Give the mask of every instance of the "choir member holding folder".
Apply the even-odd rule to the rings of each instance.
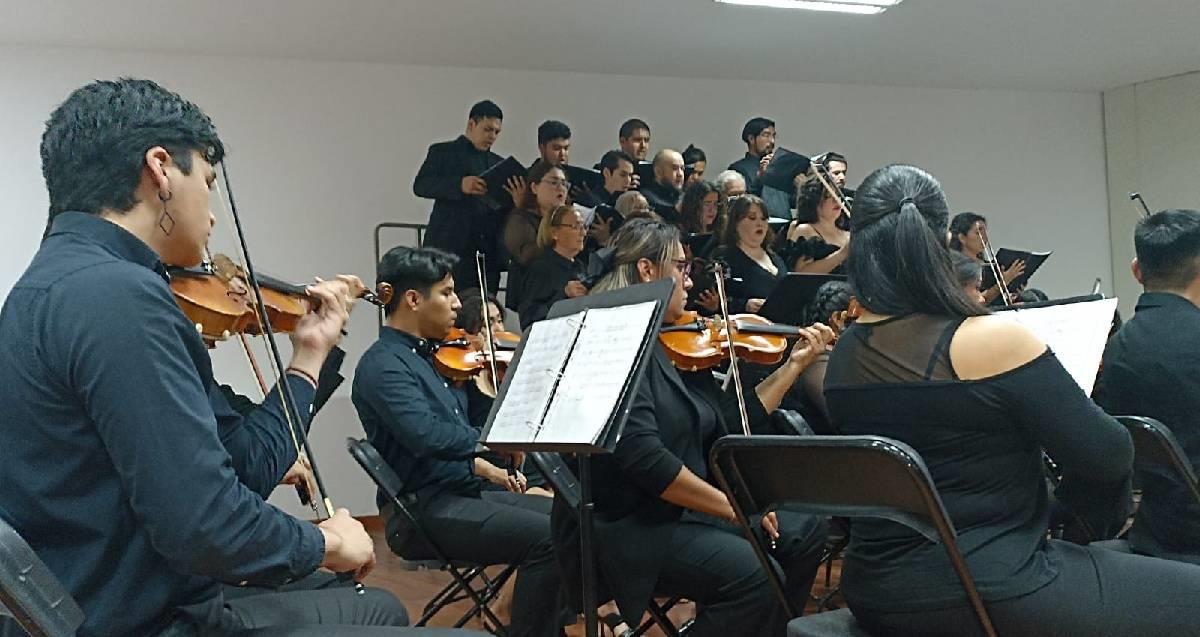
[[[443,249],[460,257],[456,278],[462,286],[472,285],[477,278],[475,271],[475,252],[480,251],[487,255],[487,275],[490,289],[495,289],[502,266],[498,254],[498,239],[505,211],[492,209],[502,200],[496,199],[516,184],[505,181],[491,188],[481,175],[503,160],[491,150],[501,131],[503,113],[495,103],[485,100],[474,105],[470,110],[465,133],[454,140],[431,145],[414,181],[413,192],[419,197],[435,200],[424,236],[425,245]],[[483,198],[490,195],[492,199],[488,202]]]
[[[717,437],[740,430],[736,399],[721,390],[710,371],[676,371],[660,347],[655,347],[635,396],[625,428],[612,453],[592,457],[596,517],[594,534],[601,578],[629,625],[636,624],[653,595],[680,595],[697,602],[699,613],[689,632],[693,637],[783,635],[787,619],[746,539],[732,522],[735,516],[727,497],[710,482],[707,466],[708,450]],[[628,221],[614,238],[606,263],[607,272],[595,288],[598,293],[665,278],[674,279],[675,288],[663,319],[669,323],[680,319],[691,283],[678,228],[658,220],[638,218]],[[764,517],[763,530],[777,539],[772,555],[783,571],[788,592],[801,605],[809,592],[824,542],[826,524],[822,519],[786,511]],[[776,408],[786,391],[833,336],[827,327],[808,328],[782,367],[745,396],[752,428],[765,431],[767,415]],[[567,590],[577,589],[579,568],[578,529],[575,516],[558,499],[553,516],[555,542],[570,579]]]

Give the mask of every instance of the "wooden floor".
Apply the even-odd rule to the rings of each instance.
[[[376,516],[360,518],[376,542],[377,566],[365,581],[367,585],[383,588],[392,592],[402,601],[415,621],[428,601],[434,597],[451,579],[447,573],[440,571],[411,571],[402,569],[400,558],[388,551],[380,519]],[[471,605],[467,602],[461,602],[444,610],[430,622],[429,626],[450,627]],[[694,606],[689,603],[680,603],[669,613],[676,625],[680,625],[695,614]],[[504,592],[500,600],[491,607],[501,620],[507,622],[508,618],[507,606],[508,592]],[[825,570],[823,566],[818,573],[812,594],[819,597],[829,590],[825,582]],[[567,629],[567,635],[574,637],[582,637],[584,633],[582,620],[574,626]],[[840,562],[835,562],[831,574],[831,586],[836,587],[840,576]],[[482,624],[477,619],[466,625],[470,628],[483,629]],[[655,628],[648,635],[662,637],[662,632]],[[812,612],[816,606],[811,600],[805,612]],[[840,605],[840,598],[835,600]]]

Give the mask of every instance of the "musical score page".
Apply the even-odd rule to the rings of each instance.
[[[585,311],[577,314],[535,322],[531,328],[518,364],[494,419],[485,442],[500,443],[530,442],[534,440],[554,392],[556,383],[579,334]]]
[[[538,436],[538,442],[591,444],[597,441],[622,397],[656,308],[656,302],[643,303],[609,308],[594,308],[587,311],[584,322]]]
[[[1092,393],[1118,302],[1116,298],[1076,303],[996,312],[995,315],[1023,324],[1045,341],[1068,372],[1087,395]]]

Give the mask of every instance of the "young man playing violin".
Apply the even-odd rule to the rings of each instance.
[[[193,266],[200,262],[214,218],[209,209],[209,189],[224,148],[209,118],[195,105],[147,80],[96,81],[77,90],[50,115],[40,150],[51,208],[47,237],[0,310],[0,398],[7,409],[0,423],[0,482],[5,486],[0,515],[22,535],[85,611],[79,635],[228,635],[261,628],[273,635],[379,634],[364,625],[401,625],[406,619],[401,606],[388,594],[375,591],[359,596],[351,589],[263,595],[225,601],[219,581],[273,587],[307,575],[319,567],[364,575],[375,564],[371,538],[344,509],[317,526],[285,515],[240,481],[229,450],[222,444],[209,395],[215,385],[205,345],[170,293],[165,265]],[[345,322],[348,288],[343,280],[308,288],[321,307],[298,326],[289,381],[306,411],[313,390],[306,376],[316,375]],[[289,467],[296,456],[281,452],[259,460]]]
[[[402,246],[385,253],[378,267],[378,282],[390,284],[396,292],[385,308],[386,321],[379,338],[360,359],[353,381],[352,399],[370,441],[403,481],[403,495],[414,515],[450,558],[485,564],[518,564],[509,634],[515,637],[551,637],[562,633],[558,600],[560,580],[550,537],[550,498],[524,494],[526,480],[519,472],[502,469],[475,455],[480,433],[468,422],[466,394],[436,372],[431,358],[452,327],[461,308],[453,275],[459,259],[453,255],[430,247],[421,249]],[[389,546],[406,559],[430,559],[434,555],[390,504],[380,510],[386,522]],[[522,454],[515,454],[513,465],[520,466]]]

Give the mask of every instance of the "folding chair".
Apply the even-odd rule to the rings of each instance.
[[[507,630],[487,605],[494,600],[510,577],[515,573],[517,565],[507,565],[496,577],[489,577],[485,571],[486,565],[450,559],[420,524],[404,501],[402,482],[395,472],[368,441],[347,437],[347,447],[352,456],[371,478],[382,492],[435,556],[435,560],[406,561],[406,569],[432,568],[447,571],[453,579],[425,607],[421,616],[413,626],[422,627],[450,604],[469,599],[473,605],[452,627],[460,628],[477,615],[487,618],[495,635],[507,636]],[[477,579],[482,586],[474,586]]]
[[[777,573],[770,567],[767,554],[752,531],[747,515],[776,509],[782,505],[814,514],[847,517],[879,517],[908,526],[932,541],[943,545],[985,635],[995,637],[995,631],[971,575],[955,541],[956,532],[919,454],[903,443],[878,436],[726,436],[715,443],[709,460],[716,477],[732,503],[741,524],[783,605],[793,617],[801,614],[786,597]],[[788,637],[834,637],[867,635],[846,609],[794,619],[788,625]]]
[[[1200,504],[1200,481],[1185,452],[1169,428],[1162,423],[1152,418],[1137,416],[1115,416],[1116,420],[1126,427],[1131,436],[1135,452],[1135,468],[1165,468],[1172,472],[1188,489],[1197,503]],[[1126,539],[1113,539],[1091,543],[1091,545],[1126,553],[1133,553]]]
[[[530,452],[526,456],[536,464],[556,492],[563,497],[571,511],[578,513],[582,496],[578,479],[558,454],[549,452]],[[687,633],[688,624],[677,628],[667,614],[682,598],[673,596],[661,604],[651,598],[647,610],[650,618],[634,629],[630,637],[642,637],[652,628],[657,625],[667,637],[681,637]]]
[[[0,519],[0,604],[10,612],[13,621],[32,637],[72,637],[85,618],[83,612],[59,581],[18,533],[4,521]],[[0,635],[13,633],[4,624],[11,624],[4,613],[0,611]],[[12,634],[23,634],[18,631]]]

